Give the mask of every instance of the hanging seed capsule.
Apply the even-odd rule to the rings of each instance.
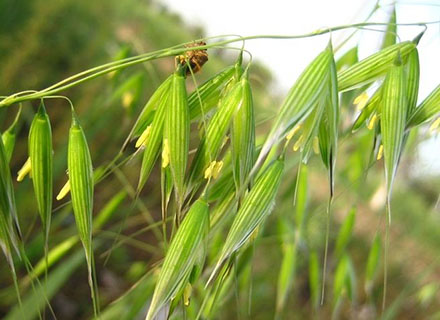
[[[34,190],[36,197],[38,209],[41,219],[44,233],[46,248],[50,225],[52,207],[53,185],[53,164],[52,141],[52,134],[50,121],[45,109],[43,102],[42,102],[32,122],[29,134],[29,154],[32,171],[32,178]]]

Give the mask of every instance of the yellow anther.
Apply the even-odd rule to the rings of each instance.
[[[18,171],[17,176],[17,181],[20,182],[26,177],[26,175],[30,174],[31,170],[31,162],[29,156],[28,158],[20,170]]]
[[[189,306],[190,302],[190,300],[192,292],[192,287],[190,283],[189,283],[185,286],[183,294],[184,305],[187,306],[185,307]]]
[[[319,141],[318,137],[314,137],[312,146],[313,148],[313,150],[315,154],[319,154],[320,151],[319,146]]]
[[[286,137],[286,140],[289,141],[290,141],[295,134],[300,130],[301,126],[299,123],[298,125],[297,125],[290,131]]]
[[[371,130],[373,129],[375,124],[377,120],[377,116],[375,113],[371,118],[369,122],[368,123],[367,127],[370,131]]]
[[[433,132],[440,127],[440,117],[436,119],[431,125],[429,129],[429,131],[432,133]]]
[[[214,179],[218,179],[217,178],[221,171],[223,166],[223,161],[220,161],[216,162],[212,171],[212,176]]]
[[[383,145],[380,145],[377,156],[377,160],[380,160],[383,156]]]
[[[138,148],[142,146],[145,146],[148,139],[151,133],[151,125],[150,125],[143,131],[141,135],[136,142],[135,147]]]
[[[303,139],[304,141],[304,135],[301,135],[295,143],[293,147],[293,151],[296,151],[302,147]]]
[[[134,95],[130,92],[125,92],[122,97],[122,104],[124,108],[128,108],[132,103],[134,99]]]
[[[209,178],[213,177],[214,172],[216,165],[217,162],[216,161],[212,161],[207,168],[204,173],[204,178],[207,179],[211,179]]]
[[[169,164],[170,160],[170,154],[169,143],[168,139],[164,139],[163,145],[162,156],[162,168],[166,168]]]
[[[353,104],[355,104],[357,109],[358,110],[362,110],[366,105],[369,99],[368,93],[364,92],[362,93],[354,99]]]
[[[60,200],[64,198],[70,191],[70,181],[68,180],[62,188],[57,196],[56,195],[56,200]]]

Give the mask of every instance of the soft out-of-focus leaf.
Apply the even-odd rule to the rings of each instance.
[[[346,247],[351,239],[353,229],[355,221],[356,209],[352,208],[349,212],[340,228],[336,241],[335,248],[335,253],[336,257],[341,257],[344,252]]]
[[[371,294],[371,292],[375,276],[376,276],[379,265],[379,261],[381,254],[381,240],[379,236],[376,236],[373,242],[369,252],[366,266],[365,277],[365,290],[367,294]]]

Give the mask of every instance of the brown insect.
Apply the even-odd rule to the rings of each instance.
[[[177,63],[183,66],[189,64],[190,68],[187,69],[186,73],[187,75],[191,74],[191,69],[193,73],[197,73],[208,60],[208,54],[206,49],[202,49],[200,50],[190,50],[186,51],[183,55],[176,56]],[[203,46],[207,44],[204,42],[196,42],[189,44],[185,45],[186,48],[190,48],[194,47]]]

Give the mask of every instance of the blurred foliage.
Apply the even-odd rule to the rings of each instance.
[[[330,255],[325,306],[319,308],[311,296],[319,289],[310,286],[309,271],[317,269],[313,252],[317,253],[320,278],[325,238],[326,203],[328,194],[326,171],[315,158],[309,163],[306,200],[302,199],[301,227],[297,227],[293,202],[298,158],[292,153],[275,211],[268,221],[255,249],[250,268],[244,257],[241,282],[234,284],[237,294],[231,291],[222,295],[225,306],[216,316],[220,319],[271,319],[275,313],[275,301],[280,265],[286,250],[295,250],[293,258],[285,258],[295,271],[293,279],[288,275],[290,290],[286,297],[285,307],[278,316],[285,319],[329,318],[331,314],[344,319],[374,319],[378,317],[382,291],[382,262],[380,258],[372,283],[365,285],[367,261],[376,234],[382,234],[384,229],[384,188],[380,161],[366,174],[373,141],[373,133],[364,128],[355,134],[342,136],[337,165],[336,194],[330,231]],[[0,5],[0,91],[2,95],[28,89],[42,89],[70,75],[111,60],[167,47],[203,36],[203,29],[187,27],[179,17],[159,4],[143,0],[115,0],[97,1],[75,0],[1,0]],[[135,208],[131,204],[140,161],[135,159],[95,188],[95,212],[99,212],[122,189],[130,195],[108,214],[107,222],[96,235],[96,254],[103,319],[136,319],[137,314],[145,314],[146,302],[151,296],[154,276],[150,271],[162,257],[161,236],[149,229],[136,235],[131,234],[160,220],[160,175],[155,171],[142,194],[142,201]],[[439,175],[413,176],[412,167],[417,165],[417,158],[410,155],[417,151],[417,143],[408,143],[398,174],[393,201],[393,222],[391,232],[389,271],[389,307],[384,316],[389,319],[434,319],[434,313],[440,309],[438,251],[440,246],[438,192],[440,185]],[[76,106],[88,139],[95,168],[105,164],[116,155],[139,112],[153,91],[174,69],[174,59],[166,58],[134,67],[93,81],[65,92]],[[51,269],[46,293],[58,319],[89,319],[92,312],[84,260],[80,259],[80,245],[76,242],[73,249]],[[56,99],[45,102],[53,126],[55,194],[60,190],[66,179],[67,132],[71,120],[67,101]],[[43,256],[42,238],[30,181],[26,180],[16,186],[17,206],[24,232],[27,252],[34,266]],[[272,79],[265,67],[257,64],[251,67],[251,79],[256,107],[256,122],[265,128],[264,121],[274,115],[279,99],[268,92]],[[74,235],[76,231],[70,205],[60,206],[57,201],[49,243],[50,249]],[[11,164],[14,174],[27,159],[27,134],[37,102],[25,102],[23,106],[23,115]],[[5,259],[0,256],[0,317],[19,318],[9,272]],[[196,79],[199,83],[236,59],[236,52],[210,52],[210,59]],[[37,306],[44,303],[39,292],[34,292],[27,281],[22,281],[23,303],[31,318],[38,318]],[[0,109],[0,128],[2,133],[14,119],[16,108]],[[106,254],[121,227],[124,244],[117,247],[105,264]],[[355,94],[349,92],[342,97],[344,110],[354,110],[353,101]],[[26,279],[26,273],[20,261],[16,261],[21,279]],[[191,305],[187,315],[197,312],[197,305]],[[427,138],[424,132],[414,137],[416,141]],[[301,237],[292,238],[301,229]],[[189,79],[188,88],[195,88]]]

